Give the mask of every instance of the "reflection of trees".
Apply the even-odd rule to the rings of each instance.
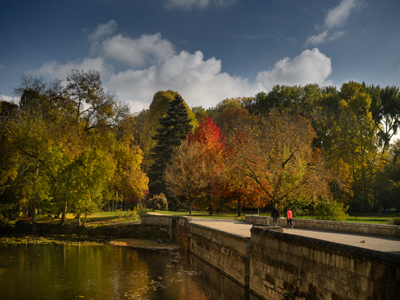
[[[55,245],[32,244],[20,245],[0,245],[0,286],[1,296],[7,299],[29,299],[33,300],[42,299],[87,299],[172,299],[181,300],[192,299],[205,300],[210,298],[203,291],[203,287],[207,284],[200,280],[199,272],[189,270],[179,259],[171,258],[171,254],[155,252],[142,252],[123,247],[99,246]]]

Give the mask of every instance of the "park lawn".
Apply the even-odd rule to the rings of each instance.
[[[183,211],[185,212],[179,211],[180,212],[172,211],[158,211],[156,212],[165,215],[186,216],[190,217],[199,218],[221,219],[231,219],[233,220],[237,215],[237,213],[233,213],[221,212],[218,214],[214,212],[212,216],[210,216],[208,211],[192,211],[192,215],[190,216],[188,211]],[[244,219],[245,214],[241,215]]]
[[[115,211],[109,212],[98,212],[87,216],[87,225],[93,224],[94,226],[99,225],[103,225],[107,223],[120,223],[134,221],[140,219],[127,218],[128,211],[119,212]],[[389,213],[385,214],[381,213],[356,213],[349,215],[345,222],[359,223],[380,224],[382,225],[387,224],[387,220],[396,217],[400,217],[400,213]],[[209,211],[192,211],[192,215],[189,217],[197,218],[220,219],[233,219],[238,216],[236,212],[221,212],[218,214],[214,212],[212,216],[209,216]],[[43,215],[38,215],[37,220],[38,223],[60,224],[60,219],[55,219],[51,216]],[[189,211],[155,211],[155,213],[159,213],[164,215],[185,216],[189,216]],[[78,219],[76,219],[74,214],[67,214],[67,220],[68,224],[78,224]],[[296,216],[295,214],[294,218],[303,219],[316,219],[316,217],[311,215],[306,215]],[[270,213],[262,213],[261,216],[270,216]],[[244,220],[244,216],[249,213],[243,212],[241,219]],[[26,222],[30,222],[30,218],[23,218]],[[285,217],[283,213],[281,217]],[[258,213],[252,213],[255,215]]]
[[[87,220],[86,222],[88,226],[91,223],[96,223],[99,225],[103,225],[100,223],[119,223],[128,222],[132,221],[139,220],[139,218],[133,219],[135,218],[127,218],[128,211],[119,212],[115,211],[109,212],[98,212],[87,216]],[[36,222],[38,223],[59,224],[61,220],[60,218],[56,219],[55,220],[54,215],[50,216],[46,215],[37,215]],[[74,214],[68,213],[67,216],[67,224],[78,224],[78,220]],[[29,223],[31,222],[31,218],[27,218],[21,217],[19,219]],[[82,216],[81,220],[83,223],[84,216]]]
[[[361,223],[378,224],[383,225],[387,225],[387,220],[400,216],[400,213],[381,214],[383,213],[360,213],[358,214],[353,214],[349,215],[345,222]],[[209,217],[208,211],[192,211],[191,217],[195,217],[215,219],[234,219],[237,215],[237,213],[228,213],[224,212],[217,214],[213,213],[213,215]],[[161,211],[157,211],[157,213],[168,215],[185,216],[189,216],[189,212]],[[306,215],[300,216],[294,216],[295,218],[302,219],[316,219],[316,216]],[[270,216],[270,213],[263,213],[262,216]],[[242,218],[247,214],[243,213]]]

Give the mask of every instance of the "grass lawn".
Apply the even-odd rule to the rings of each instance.
[[[387,224],[386,220],[398,217],[400,217],[400,213],[389,213],[385,214],[381,213],[356,213],[349,215],[345,222],[362,223],[379,224],[383,225]],[[196,217],[216,219],[233,219],[237,216],[237,212],[233,213],[222,212],[218,214],[214,213],[210,217],[208,211],[192,211],[191,217]],[[189,212],[162,211],[157,211],[157,213],[165,214],[166,215],[189,216]],[[294,216],[294,218],[305,219],[316,219],[316,216],[305,215],[300,216]],[[271,216],[267,213],[263,213],[262,216]],[[248,213],[243,213],[242,215],[244,219],[244,216]]]
[[[214,212],[212,216],[210,216],[208,211],[192,211],[192,215],[189,217],[194,217],[216,219],[231,219],[233,220],[237,215],[237,213],[220,212],[219,214],[218,214]],[[189,212],[185,212],[165,211],[157,211],[157,213],[168,215],[185,216],[189,216]],[[242,215],[243,219],[245,215],[245,213],[244,212]]]
[[[101,225],[101,223],[120,223],[138,220],[140,219],[127,218],[128,211],[117,212],[113,211],[109,212],[99,212],[87,216],[87,224],[90,225],[89,223]],[[386,220],[398,217],[400,217],[400,213],[355,213],[349,215],[345,222],[351,222],[377,224],[387,224]],[[196,218],[223,219],[233,219],[237,216],[237,212],[220,212],[218,215],[215,211],[211,217],[208,211],[192,211],[192,215],[190,217]],[[61,219],[55,219],[52,217],[44,215],[40,215],[36,218],[38,223],[44,223],[59,224]],[[155,211],[158,213],[165,215],[185,216],[189,216],[189,211]],[[78,221],[73,214],[67,214],[67,222],[70,224],[77,224]],[[308,215],[296,216],[295,214],[294,218],[303,219],[316,219],[315,216]],[[262,213],[261,216],[270,216],[270,213]],[[242,218],[244,221],[244,216],[249,212],[242,212]],[[22,218],[29,223],[30,218]]]
[[[119,212],[115,211],[110,212],[98,212],[87,216],[86,224],[90,226],[91,223],[96,226],[97,225],[103,225],[106,223],[120,223],[134,221],[139,221],[139,218],[133,219],[135,218],[127,218],[128,211]],[[46,215],[37,215],[36,220],[37,223],[60,224],[61,220],[61,215],[56,219],[54,215],[50,216]],[[67,214],[67,223],[73,225],[78,225],[78,220],[74,214]],[[29,223],[31,222],[31,218],[20,217],[19,219]],[[81,223],[84,219],[84,216],[81,217]]]

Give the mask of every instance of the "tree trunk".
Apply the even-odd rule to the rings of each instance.
[[[78,217],[78,226],[81,226],[81,214],[79,213],[77,217]]]
[[[34,179],[34,189],[32,205],[31,209],[32,225],[32,232],[34,235],[37,231],[36,220],[36,200],[37,196],[36,187],[36,182],[38,178],[39,173],[39,169],[40,168],[36,167],[36,175]]]
[[[189,216],[191,216],[192,212],[192,208],[193,207],[189,206]]]
[[[61,224],[61,225],[65,225],[66,223],[66,217],[67,211],[68,205],[67,207],[68,202],[66,196],[65,197],[64,208],[62,213]]]
[[[212,205],[210,202],[209,211],[209,215],[212,216]]]
[[[86,224],[87,216],[87,212],[85,212],[85,215],[83,225],[85,228]]]
[[[37,231],[36,220],[36,205],[35,196],[32,202],[31,212],[32,224],[32,232],[34,235]]]
[[[238,214],[238,217],[240,217],[242,212],[241,200],[239,197],[238,202],[237,210]]]

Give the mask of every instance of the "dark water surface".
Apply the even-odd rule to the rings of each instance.
[[[244,299],[248,298],[244,289],[234,283],[215,270],[194,257],[179,259],[179,255],[172,255],[168,252],[160,252],[130,249],[126,247],[108,246],[86,246],[64,245],[30,244],[23,245],[7,244],[0,244],[0,300],[27,299],[31,300],[48,299],[108,299],[191,300]]]

